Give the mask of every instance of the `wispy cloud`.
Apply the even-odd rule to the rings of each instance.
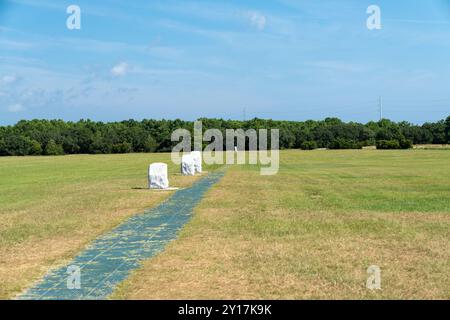
[[[63,6],[64,8],[64,4],[57,4],[54,2],[39,0],[7,0],[10,2],[23,5],[38,7],[49,9],[61,9]]]
[[[24,107],[20,104],[15,104],[8,106],[8,108],[7,108],[10,113],[18,113],[23,111],[24,109]]]
[[[384,19],[384,21],[391,22],[407,23],[418,24],[423,24],[442,25],[448,25],[450,24],[450,20],[430,20],[410,19]]]
[[[4,84],[12,84],[16,82],[17,80],[18,82],[18,76],[13,74],[11,75],[6,75],[1,78],[1,82]]]
[[[102,5],[98,6],[91,3],[87,4],[83,4],[82,9],[82,13],[84,14],[101,17],[108,17],[112,18],[116,20],[128,20],[133,18],[123,13],[123,11],[111,9],[111,5]],[[7,0],[10,2],[22,5],[34,7],[41,8],[49,10],[65,12],[65,10],[71,2],[54,1],[42,0]]]
[[[74,2],[81,6],[85,30],[72,32],[65,29],[66,6],[72,2],[45,0],[5,0],[14,3],[14,10],[8,12],[7,26],[0,26],[0,107],[4,117],[0,117],[0,122],[23,117],[54,117],[71,115],[75,118],[93,115],[101,118],[111,115],[111,106],[126,117],[159,115],[168,116],[183,109],[199,111],[199,105],[226,115],[232,104],[239,111],[242,105],[256,106],[255,98],[259,97],[258,105],[293,108],[311,101],[315,105],[341,104],[354,96],[386,95],[395,88],[395,96],[444,94],[448,76],[446,60],[449,50],[447,13],[423,15],[423,10],[411,8],[410,20],[389,20],[388,14],[393,18],[408,18],[401,5],[393,4],[383,17],[386,28],[379,32],[368,32],[365,27],[366,6],[357,1],[324,0],[228,1],[198,0],[136,1],[114,0],[107,3],[96,0],[81,0]],[[22,18],[33,13],[40,23],[25,23]],[[411,71],[419,67],[429,72],[416,74]],[[185,111],[187,116],[193,116],[193,111]]]
[[[111,70],[111,74],[116,77],[124,76],[129,72],[130,68],[129,64],[125,62],[121,62],[114,66],[113,66]]]
[[[27,50],[33,47],[33,44],[30,42],[21,42],[12,40],[2,39],[0,41],[0,47],[4,48],[4,49],[23,50]]]
[[[266,26],[267,20],[266,16],[261,13],[257,11],[248,11],[246,14],[249,20],[251,25],[260,31],[264,30]]]
[[[315,61],[304,63],[305,66],[308,67],[324,69],[328,69],[341,72],[364,72],[371,68],[367,64],[363,65],[360,64],[341,61],[333,60],[318,60],[320,61]]]
[[[198,23],[185,25],[184,30],[194,32],[200,35],[212,35],[217,34],[226,36],[225,31],[222,27],[224,22],[234,27],[229,29],[231,33],[244,33],[248,31],[242,25],[249,25],[260,31],[265,30],[270,20],[271,32],[278,33],[286,33],[286,25],[292,26],[292,21],[283,15],[267,14],[253,7],[250,7],[244,3],[240,4],[225,2],[177,1],[179,2],[156,2],[143,5],[141,4],[136,5],[137,8],[146,9],[164,13],[166,17],[166,26],[170,27],[179,26],[181,20],[177,18],[182,15],[183,16],[195,17]],[[209,27],[200,29],[198,25],[202,23],[208,23]],[[282,30],[278,29],[281,26]]]

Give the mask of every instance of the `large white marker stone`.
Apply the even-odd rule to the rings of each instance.
[[[194,162],[194,166],[195,172],[200,173],[202,173],[202,153],[199,151],[192,151],[191,154],[193,158]]]
[[[181,173],[184,175],[195,175],[195,166],[194,157],[193,159],[192,155],[183,155],[182,158],[181,169]]]
[[[167,164],[163,163],[154,163],[149,166],[148,176],[149,182],[149,188],[152,189],[169,189],[168,170]]]

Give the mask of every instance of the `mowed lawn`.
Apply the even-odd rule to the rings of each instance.
[[[211,189],[178,239],[170,244],[165,252],[147,262],[116,290],[113,298],[175,298],[287,298],[450,298],[450,152],[445,150],[371,151],[282,151],[281,166],[278,176],[262,177],[257,166],[230,166],[224,179]],[[159,203],[172,193],[145,190],[148,163],[161,161],[169,164],[171,186],[189,186],[196,178],[178,176],[178,167],[172,164],[168,154],[131,154],[124,155],[0,158],[0,298],[12,298],[41,277],[51,268],[66,263],[92,240],[131,216]],[[367,267],[378,264],[382,271],[382,290],[374,293],[365,288]]]
[[[89,155],[54,157],[22,157],[0,158],[0,299],[12,298],[42,277],[49,268],[64,264],[91,241],[106,231],[111,229],[127,218],[159,203],[173,192],[146,191],[148,165],[153,162],[165,162],[169,164],[170,182],[172,186],[182,187],[191,184],[196,178],[178,175],[179,169],[170,160],[170,154],[130,154],[128,155]]]
[[[450,299],[450,152],[443,150],[380,151],[372,150],[360,151],[287,151],[281,153],[281,167],[278,176],[260,176],[258,168],[251,166],[230,166],[224,179],[211,190],[198,208],[194,217],[182,231],[179,239],[169,245],[165,252],[147,262],[116,290],[113,298],[142,299],[336,299],[410,299],[415,298]],[[374,291],[366,289],[367,268],[374,264],[381,268],[382,289]]]

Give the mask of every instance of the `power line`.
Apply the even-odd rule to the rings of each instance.
[[[328,117],[348,115],[349,112],[352,116],[359,116],[366,115],[372,118],[378,113],[378,116],[380,121],[384,119],[384,106],[385,104],[384,97],[380,95],[377,100],[371,102],[367,101],[356,104],[353,102],[349,104],[343,104],[340,106],[332,106],[328,105],[324,106],[315,106],[310,104],[291,110],[280,110],[276,111],[272,110],[265,110],[251,111],[250,115],[253,117],[263,117],[276,115],[280,117],[297,117],[295,116],[307,117],[312,112],[322,114],[329,113]],[[390,115],[397,114],[400,112],[404,113],[407,110],[412,110],[424,112],[428,108],[427,115],[430,111],[439,112],[448,110],[447,99],[424,99],[423,101],[410,98],[403,99],[395,98],[389,100],[387,103]],[[243,108],[244,120],[247,118],[247,108]],[[407,100],[413,101],[408,104]],[[430,101],[428,105],[426,101]]]

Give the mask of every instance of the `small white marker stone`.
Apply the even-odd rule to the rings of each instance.
[[[189,154],[190,155],[184,155],[182,156],[181,171],[182,175],[195,175],[195,164],[193,156]]]
[[[194,168],[196,173],[202,173],[202,153],[199,151],[192,151],[191,154],[193,158],[194,162]]]
[[[163,163],[154,163],[149,166],[148,178],[149,182],[149,188],[152,189],[169,189],[168,170],[167,164]]]

